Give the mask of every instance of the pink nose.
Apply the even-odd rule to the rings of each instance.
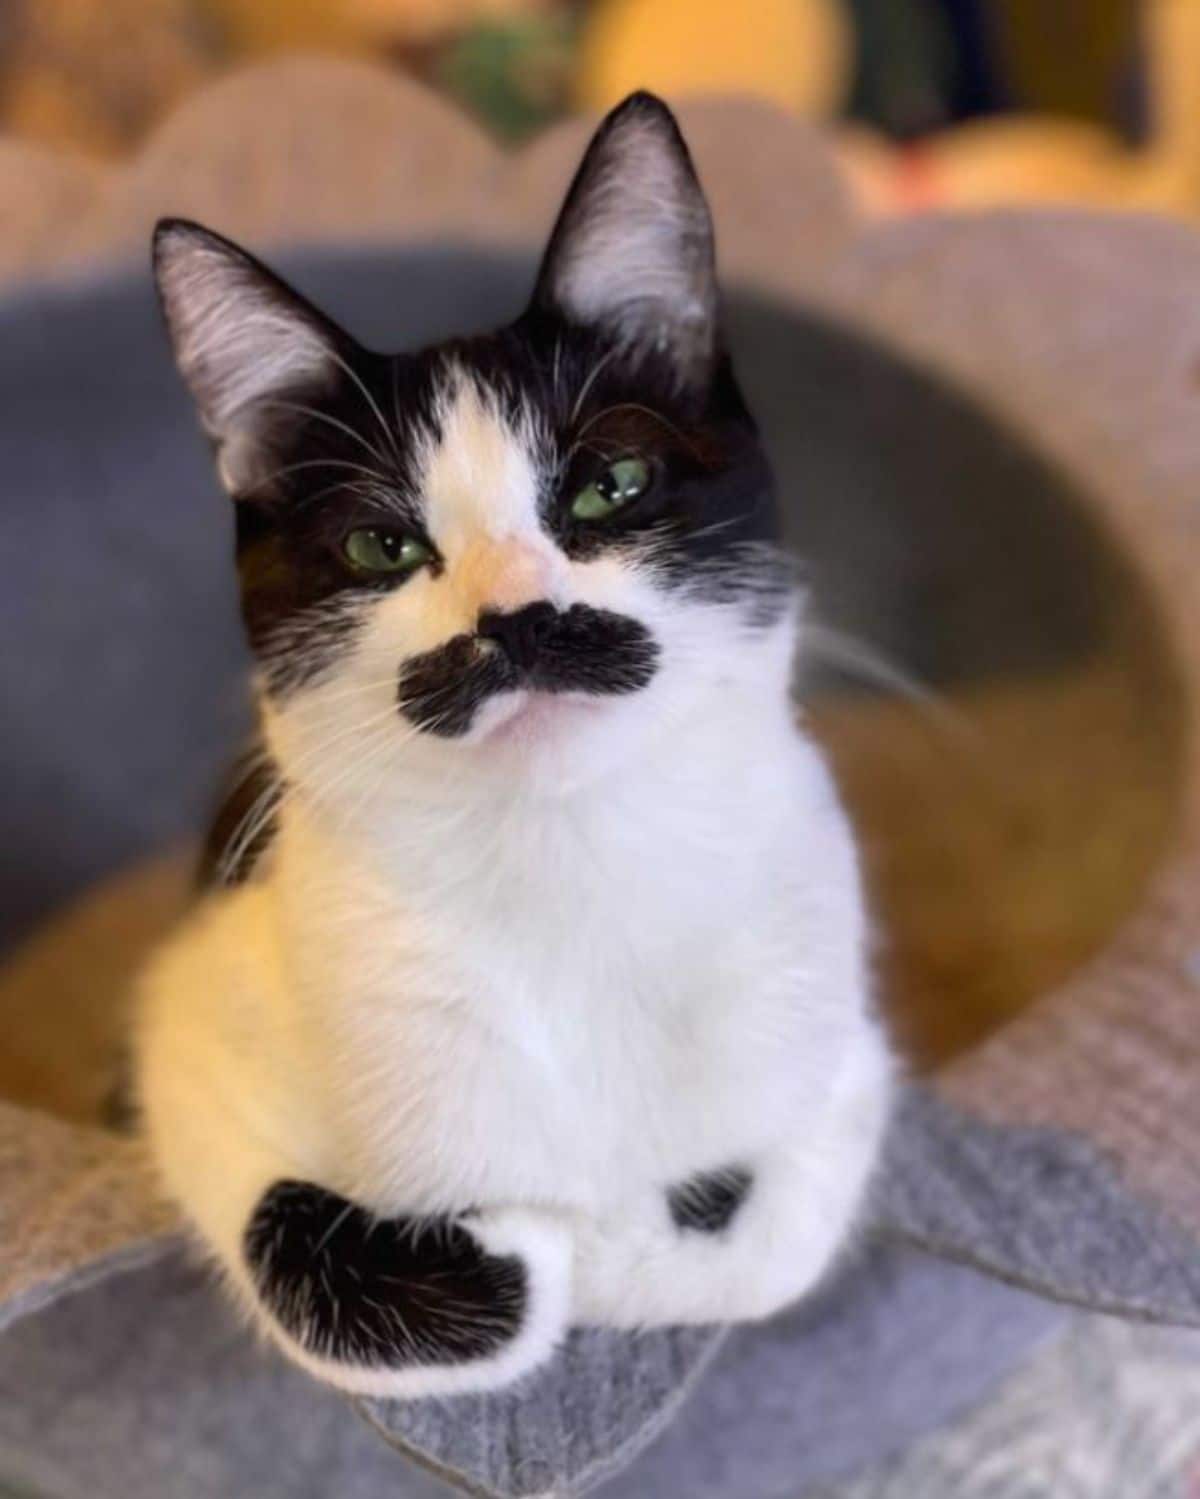
[[[498,612],[512,613],[527,605],[553,596],[557,579],[553,556],[536,547],[520,542],[495,543],[490,549],[480,579],[481,606]]]

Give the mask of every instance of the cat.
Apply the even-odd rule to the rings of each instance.
[[[499,1388],[545,1362],[573,1324],[629,1328],[764,1318],[814,1288],[852,1237],[887,1126],[894,1064],[871,999],[866,917],[853,838],[822,757],[797,724],[788,684],[803,619],[792,571],[780,547],[772,473],[722,334],[711,215],[677,122],[662,101],[637,93],[602,122],[568,191],[526,310],[510,327],[390,358],[368,351],[245,252],[197,224],[165,220],[155,231],[154,269],[172,345],[233,502],[243,616],[254,659],[262,739],[210,845],[208,891],[141,978],[136,1043],[140,1118],[163,1182],[259,1327],[293,1360],[333,1386],[373,1396],[415,1397]]]

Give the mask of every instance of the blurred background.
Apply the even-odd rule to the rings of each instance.
[[[1192,214],[1200,204],[1200,0],[0,0],[0,127],[8,136],[92,158],[111,159],[132,153],[163,117],[214,76],[248,61],[300,50],[369,58],[433,84],[501,139],[519,140],[566,112],[603,108],[637,85],[653,87],[673,97],[713,90],[755,95],[829,129],[848,178],[864,207],[879,213],[919,212],[932,207],[1049,200]]]

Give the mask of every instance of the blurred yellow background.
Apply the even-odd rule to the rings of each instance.
[[[862,205],[879,212],[918,212],[932,207],[1046,200],[1191,213],[1200,201],[1200,0],[632,0],[9,0],[0,11],[0,129],[66,151],[111,158],[128,153],[179,103],[210,79],[249,59],[298,51],[372,57],[446,92],[498,137],[517,140],[570,110],[601,110],[637,86],[653,87],[673,98],[701,91],[748,93],[826,127]]]

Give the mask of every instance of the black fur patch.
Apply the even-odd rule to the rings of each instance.
[[[698,1174],[668,1191],[668,1204],[673,1222],[679,1229],[713,1234],[721,1232],[728,1226],[745,1200],[753,1183],[753,1175],[743,1167],[732,1167],[718,1172]]]
[[[217,810],[203,848],[196,874],[196,884],[201,890],[241,884],[249,878],[276,836],[278,825],[278,807],[285,788],[276,765],[267,755],[261,740],[255,739],[237,760],[226,779]]]
[[[237,553],[243,615],[249,642],[263,668],[269,692],[280,699],[335,668],[340,657],[352,647],[371,600],[404,584],[404,578],[366,577],[347,564],[343,552],[344,538],[354,528],[375,526],[396,527],[428,542],[416,494],[411,454],[437,437],[436,397],[445,373],[440,355],[380,357],[351,344],[347,338],[343,354],[349,374],[305,400],[281,401],[272,432],[272,467],[265,478],[236,496]]]
[[[285,624],[277,630],[264,632],[256,642],[265,684],[275,698],[281,700],[301,688],[315,682],[335,669],[341,657],[352,648],[365,620],[365,610],[374,591],[361,587],[344,589],[327,602],[313,605],[287,617]]]
[[[414,725],[445,738],[467,733],[480,706],[497,692],[526,688],[551,693],[578,691],[601,695],[621,695],[639,690],[648,684],[656,670],[660,649],[644,626],[630,617],[580,604],[543,619],[534,638],[523,631],[519,649],[511,651],[500,644],[491,625],[486,642],[478,636],[459,636],[438,649],[409,661],[400,673],[397,697],[402,714]]]
[[[244,1236],[244,1251],[260,1298],[283,1329],[309,1352],[331,1360],[380,1369],[453,1365],[488,1357],[514,1338],[523,1324],[528,1280],[520,1258],[488,1256],[462,1223],[452,1219],[376,1218],[335,1193],[303,1181],[279,1181],[259,1201]]]

